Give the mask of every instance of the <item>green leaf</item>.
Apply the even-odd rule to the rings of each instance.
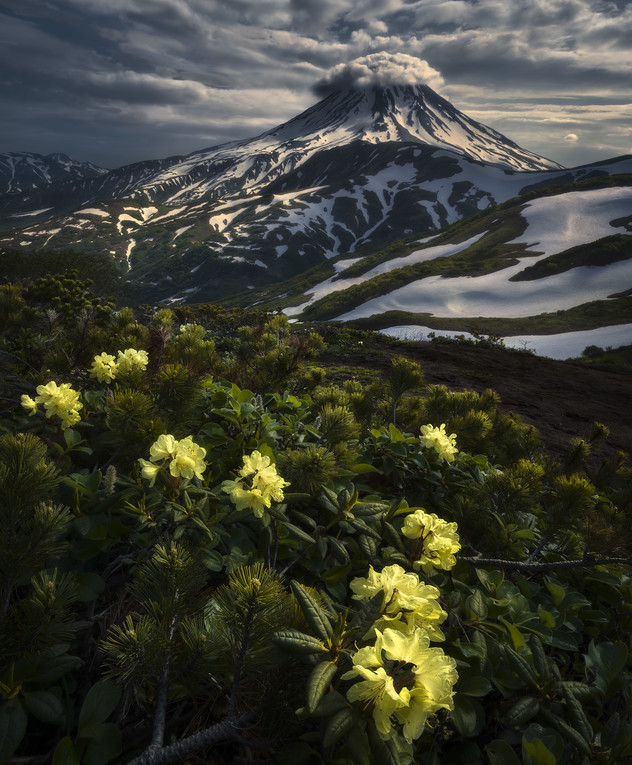
[[[321,640],[310,635],[307,635],[297,630],[288,629],[277,631],[272,637],[272,641],[276,644],[290,651],[303,654],[323,653],[326,649]]]
[[[350,470],[355,473],[359,474],[366,473],[375,473],[380,471],[377,468],[370,464],[364,463],[357,463],[350,466]]]
[[[372,562],[375,558],[377,554],[377,546],[375,540],[364,534],[358,535],[358,545],[363,554],[369,562]]]
[[[27,722],[27,715],[22,706],[21,702],[17,698],[13,698],[0,703],[0,763],[4,763],[15,751],[21,742],[26,732]]]
[[[358,713],[353,709],[348,707],[333,715],[329,721],[325,729],[322,742],[324,747],[328,747],[334,744],[358,723]]]
[[[71,428],[68,428],[63,431],[64,439],[68,449],[71,449],[79,444],[82,440],[81,435],[75,430]]]
[[[392,738],[385,740],[381,737],[373,724],[367,724],[367,732],[371,750],[371,762],[377,765],[400,765],[400,761],[396,743]]]
[[[482,697],[491,692],[492,688],[491,683],[486,677],[480,676],[468,676],[460,673],[459,678],[459,682],[457,686],[457,692],[470,696],[478,697]]]
[[[342,541],[335,537],[327,537],[329,545],[331,549],[333,554],[337,559],[345,564],[350,563],[350,556],[348,551]]]
[[[499,617],[499,621],[506,627],[509,633],[515,650],[519,652],[526,648],[526,642],[520,630],[514,625],[503,617]]]
[[[309,534],[295,525],[285,521],[284,526],[288,531],[291,535],[305,542],[310,543],[316,543],[316,540]]]
[[[320,576],[321,580],[329,584],[337,582],[345,578],[351,570],[351,563],[350,561],[343,565],[334,566],[323,571]]]
[[[592,697],[595,692],[593,688],[587,684],[576,681],[560,681],[555,684],[555,689],[563,694],[566,687],[577,699],[588,699]]]
[[[520,698],[504,715],[503,718],[507,726],[512,727],[517,727],[523,725],[537,715],[539,711],[539,703],[535,698],[528,696]]]
[[[523,750],[523,759],[530,765],[557,765],[557,760],[554,754],[549,750],[541,739],[534,739],[526,742],[523,736],[522,746]]]
[[[566,595],[566,592],[563,587],[549,580],[545,580],[545,584],[548,590],[552,597],[555,606],[559,607]]]
[[[483,729],[485,722],[485,714],[482,705],[477,701],[466,696],[460,696],[458,694],[455,698],[454,707],[451,717],[458,732],[465,737],[470,737],[478,735]]]
[[[94,684],[87,693],[80,711],[78,726],[78,736],[88,738],[96,738],[100,736],[99,727],[115,709],[120,698],[121,688],[111,680],[101,680]]]
[[[321,661],[313,670],[308,680],[307,689],[307,708],[310,713],[313,713],[320,703],[327,690],[330,683],[336,673],[338,668],[336,662],[332,661]]]
[[[483,585],[492,595],[504,580],[504,575],[502,571],[496,570],[489,571],[485,569],[475,568],[475,572],[482,585]]]
[[[119,755],[122,750],[122,738],[121,733],[118,727],[110,722],[103,725],[102,736],[98,742],[91,742],[87,748],[83,760],[83,765],[105,765]]]
[[[330,639],[333,634],[332,626],[327,616],[315,599],[302,585],[293,579],[290,584],[292,591],[300,606],[308,623],[315,633],[324,640]]]
[[[488,614],[488,609],[483,595],[480,590],[475,590],[466,600],[466,607],[469,612],[468,617],[473,620],[480,618],[485,619]]]
[[[575,730],[577,730],[588,743],[592,743],[594,734],[589,721],[582,707],[575,696],[566,685],[563,689],[564,697],[566,704],[569,721]]]
[[[628,651],[626,646],[620,642],[613,643],[607,642],[596,644],[591,640],[587,657],[588,663],[593,665],[606,680],[609,685],[618,675],[624,666],[628,656]]]
[[[533,659],[534,668],[539,678],[543,680],[548,680],[551,676],[551,669],[540,638],[536,635],[532,634],[529,639],[529,645]]]
[[[329,717],[343,709],[348,708],[349,704],[344,696],[339,692],[334,690],[326,694],[311,715],[315,717]],[[302,719],[308,715],[307,709],[304,707],[296,711],[297,715]]]
[[[53,758],[52,765],[80,765],[80,757],[74,744],[69,736],[66,736],[60,740],[55,750]]]
[[[540,620],[543,625],[550,628],[554,628],[556,625],[556,621],[553,615],[548,611],[544,609],[538,604],[538,615]]]
[[[573,727],[553,713],[549,712],[546,716],[547,721],[570,743],[587,756],[591,756],[591,749],[585,738]]]
[[[37,679],[39,684],[50,684],[55,682],[64,675],[78,668],[82,663],[79,657],[67,655],[62,655],[52,659],[43,661],[40,665],[38,669]]]
[[[48,724],[57,725],[63,722],[65,716],[64,712],[64,708],[60,700],[53,694],[47,691],[36,691],[28,693],[25,698],[25,705],[29,712],[40,721]]]
[[[489,765],[522,765],[521,760],[509,743],[501,739],[495,739],[488,744],[485,748],[489,761]]]
[[[534,670],[526,659],[509,646],[504,646],[504,652],[510,666],[522,681],[528,686],[537,687],[537,677]]]
[[[77,595],[78,600],[82,602],[89,602],[95,600],[105,590],[105,581],[98,574],[91,572],[82,572],[77,575],[78,592]]]
[[[366,517],[375,516],[388,511],[389,510],[389,506],[383,503],[362,502],[354,505],[353,510],[353,514],[357,517]]]

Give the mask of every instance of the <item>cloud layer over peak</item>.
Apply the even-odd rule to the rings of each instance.
[[[496,129],[525,148],[566,165],[580,164],[632,152],[632,110],[629,84],[632,77],[632,4],[623,0],[54,0],[0,0],[0,151],[61,152],[108,167],[189,152],[235,139],[255,136],[297,115],[314,104],[313,83],[320,95],[334,88],[376,84],[425,83],[470,116]]]
[[[329,70],[324,77],[312,86],[313,93],[321,97],[335,91],[374,86],[385,87],[396,85],[414,85],[425,84],[435,90],[439,89],[444,83],[442,75],[425,61],[403,53],[392,53],[381,51],[357,58],[347,63],[338,64]]]

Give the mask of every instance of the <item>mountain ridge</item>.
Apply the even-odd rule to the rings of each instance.
[[[148,160],[119,168],[94,178],[55,184],[32,195],[11,194],[0,197],[0,208],[5,234],[0,234],[0,246],[30,251],[45,249],[77,249],[118,259],[129,283],[145,301],[164,303],[222,301],[240,293],[242,303],[252,303],[269,288],[340,256],[374,251],[396,240],[428,236],[469,215],[547,185],[624,172],[626,157],[568,169],[523,149],[498,132],[469,118],[425,85],[363,88],[334,92],[294,118],[257,136],[161,160]]]

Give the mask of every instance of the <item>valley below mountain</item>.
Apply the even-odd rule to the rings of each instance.
[[[131,293],[138,302],[168,305],[213,302],[281,310],[297,320],[363,321],[368,326],[411,338],[424,338],[430,331],[498,333],[540,350],[534,336],[619,328],[598,338],[604,346],[632,340],[632,156],[568,169],[524,149],[496,131],[469,118],[425,85],[363,88],[331,94],[299,116],[251,140],[238,141],[181,156],[138,163],[109,171],[59,158],[68,178],[43,170],[45,157],[0,155],[0,169],[11,167],[11,181],[0,195],[0,248],[10,252],[79,251],[117,261]],[[37,183],[30,177],[40,167]]]

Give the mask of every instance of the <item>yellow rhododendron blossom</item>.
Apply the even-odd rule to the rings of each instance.
[[[419,540],[413,564],[415,568],[421,567],[425,574],[430,574],[434,568],[445,570],[450,570],[456,563],[455,555],[461,548],[456,522],[448,522],[439,518],[436,514],[427,512],[421,508],[406,516],[402,530],[403,534],[409,538]]]
[[[142,350],[138,351],[132,348],[129,348],[124,351],[118,351],[117,365],[119,373],[126,374],[136,370],[143,370],[147,367],[149,359],[146,351]]]
[[[354,594],[354,599],[370,599],[382,590],[383,598],[380,616],[367,636],[388,627],[403,631],[409,631],[419,627],[425,629],[432,640],[444,640],[445,636],[438,626],[447,618],[447,614],[438,603],[439,591],[436,587],[422,583],[416,573],[405,571],[398,563],[386,567],[378,574],[371,565],[366,578],[356,578],[350,582],[350,587]]]
[[[206,464],[204,458],[206,454],[206,450],[193,442],[191,435],[177,442],[175,452],[171,461],[169,469],[172,476],[190,479],[195,475],[197,478],[202,479]]]
[[[143,459],[138,460],[141,465],[142,471],[141,470],[142,477],[148,479],[150,483],[149,482],[150,487],[154,485],[156,478],[161,469],[161,466],[148,461]]]
[[[390,736],[396,723],[401,724],[404,738],[409,742],[419,737],[422,733],[428,717],[441,708],[453,709],[454,686],[458,678],[455,659],[447,656],[439,647],[429,647],[429,638],[425,630],[419,628],[408,634],[388,628],[384,632],[376,631],[376,644],[361,649],[352,657],[353,668],[341,676],[343,680],[363,678],[346,692],[350,702],[359,701],[371,709],[377,730],[384,737]]]
[[[271,463],[270,458],[256,450],[250,455],[245,455],[243,459],[243,465],[238,474],[241,480],[227,480],[222,483],[222,490],[230,495],[231,500],[235,505],[237,510],[252,509],[255,516],[264,520],[264,524],[270,519],[266,511],[271,505],[272,501],[281,502],[284,497],[283,489],[290,484],[277,474],[275,465]]]
[[[171,434],[162,434],[150,448],[150,459],[154,462],[165,459],[172,459],[175,454],[178,442]]]
[[[34,404],[42,404],[45,408],[47,418],[56,417],[61,418],[61,428],[64,430],[70,427],[81,419],[79,411],[83,406],[79,399],[80,393],[74,390],[69,383],[63,383],[58,386],[53,380],[45,385],[39,385],[36,389],[38,394],[34,400]]]
[[[142,476],[150,481],[150,485],[153,485],[160,470],[165,467],[173,477],[190,479],[194,477],[202,479],[206,464],[204,460],[207,451],[194,442],[192,436],[188,436],[178,442],[172,434],[163,434],[150,446],[150,461],[139,459],[142,470]],[[155,463],[163,462],[168,461],[168,465],[158,465]]]
[[[114,356],[104,352],[95,356],[90,371],[91,376],[97,379],[98,382],[108,382],[114,379],[118,371],[118,365]]]
[[[34,414],[37,410],[37,402],[28,395],[24,393],[21,397],[21,404],[24,409],[30,414]]]
[[[454,462],[454,456],[458,451],[456,444],[456,434],[447,435],[445,431],[445,423],[438,427],[429,424],[420,427],[420,440],[428,449],[433,449],[438,456],[447,462]]]

